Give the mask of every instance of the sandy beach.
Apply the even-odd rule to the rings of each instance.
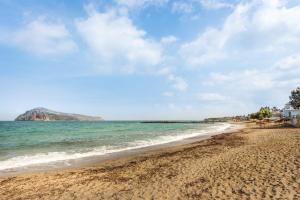
[[[0,199],[300,199],[300,129],[292,128],[259,128],[254,124],[248,123],[245,128],[214,136],[210,139],[177,146],[160,149],[137,155],[124,157],[99,163],[92,166],[77,168],[27,174],[5,177],[0,177]]]

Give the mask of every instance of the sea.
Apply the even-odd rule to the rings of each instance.
[[[206,122],[192,123],[185,122],[177,123],[144,123],[140,121],[100,121],[95,122],[55,121],[42,122],[34,121],[10,121],[6,122],[2,121],[0,124],[0,174],[25,170],[44,168],[54,168],[73,165],[73,163],[77,163],[86,159],[98,158],[102,156],[108,157],[117,153],[180,141],[190,138],[201,136],[207,136],[228,129],[231,125],[227,123],[204,123]]]

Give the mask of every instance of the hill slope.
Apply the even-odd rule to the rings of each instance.
[[[35,108],[31,110],[27,111],[23,114],[19,115],[15,120],[16,121],[99,121],[103,119],[100,117],[90,116],[78,114],[64,113],[50,110],[45,108],[39,107],[40,108]]]

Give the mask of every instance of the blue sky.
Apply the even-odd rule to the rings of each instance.
[[[252,112],[265,105],[282,107],[287,102],[290,91],[300,85],[300,0],[247,0],[243,1],[207,0],[121,0],[62,1],[48,0],[43,1],[31,0],[26,1],[0,0],[0,120],[11,120],[26,110],[41,106],[59,111],[98,115],[108,119],[201,119],[206,117],[245,114]]]

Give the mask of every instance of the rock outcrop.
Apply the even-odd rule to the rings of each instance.
[[[39,107],[41,108],[35,108],[31,110],[27,111],[23,114],[19,115],[15,120],[16,121],[101,121],[102,119],[101,117],[89,116],[85,115],[77,114],[64,113],[50,110],[45,108]]]

